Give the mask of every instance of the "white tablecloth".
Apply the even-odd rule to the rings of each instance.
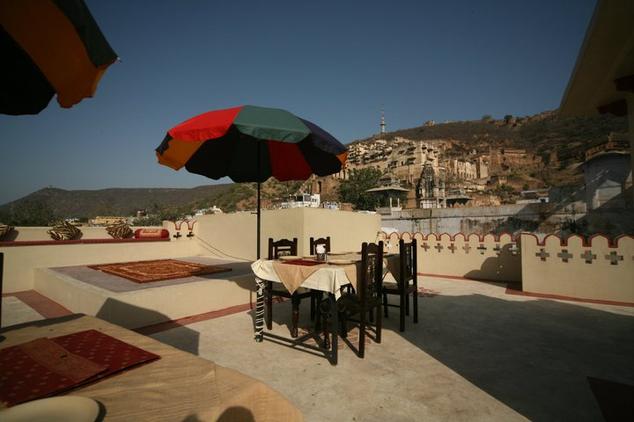
[[[341,296],[341,287],[351,283],[342,267],[332,265],[317,270],[313,273],[302,283],[301,287],[310,289],[319,290],[334,294],[337,299]],[[260,259],[254,262],[251,267],[256,277],[261,280],[282,283],[278,275],[273,268],[273,261]]]

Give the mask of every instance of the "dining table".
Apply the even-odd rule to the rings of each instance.
[[[315,330],[297,339],[288,339],[269,333],[265,333],[279,340],[283,340],[297,346],[310,337],[316,338],[316,334],[321,323],[321,316],[325,321],[325,328],[332,327],[330,341],[327,330],[322,344],[317,347],[319,351],[326,353],[331,363],[336,365],[337,357],[337,341],[338,313],[336,309],[336,302],[341,297],[344,287],[350,286],[355,290],[362,276],[361,271],[361,253],[353,252],[329,252],[324,261],[319,261],[316,256],[285,256],[275,260],[259,259],[251,264],[257,286],[257,297],[255,319],[255,341],[262,342],[265,335],[264,326],[264,313],[265,305],[264,294],[266,282],[281,283],[291,294],[301,288],[326,293],[326,299],[317,304],[318,316],[315,323]],[[384,282],[396,283],[399,272],[399,255],[395,253],[385,253],[383,265]]]

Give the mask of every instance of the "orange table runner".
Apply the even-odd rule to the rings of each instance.
[[[278,276],[280,280],[291,294],[295,292],[307,278],[319,269],[327,267],[327,264],[307,265],[298,265],[291,262],[279,261],[273,261],[272,265],[275,272]]]

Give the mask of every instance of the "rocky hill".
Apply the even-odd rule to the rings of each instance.
[[[547,111],[532,116],[524,117],[507,116],[497,120],[485,115],[481,120],[438,123],[429,122],[417,127],[395,131],[379,136],[383,139],[391,140],[397,137],[430,142],[440,142],[451,141],[452,148],[444,152],[453,157],[466,157],[474,152],[481,154],[487,154],[493,149],[511,148],[524,150],[529,154],[541,157],[541,161],[547,171],[536,176],[546,185],[564,185],[572,183],[576,177],[570,173],[575,164],[582,162],[585,149],[596,143],[604,142],[609,134],[613,132],[619,133],[627,131],[627,119],[606,115],[594,117],[560,117],[556,111]],[[377,139],[377,136],[352,142],[357,143],[370,142]],[[523,173],[521,168],[515,171]]]
[[[207,202],[231,193],[233,185],[227,184],[201,186],[189,189],[169,188],[114,188],[98,190],[67,190],[50,187],[39,190],[15,201],[0,206],[0,219],[8,220],[7,214],[35,212],[44,212],[54,216],[84,218],[89,218],[99,215],[113,215],[130,216],[135,214],[137,210],[157,211],[172,207],[179,207],[185,204],[193,204],[197,202]]]

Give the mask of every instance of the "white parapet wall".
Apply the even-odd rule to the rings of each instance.
[[[617,238],[611,244],[608,238],[602,235],[592,236],[586,243],[582,237],[574,235],[564,239],[550,234],[541,242],[533,234],[521,234],[523,290],[527,292],[564,296],[585,299],[610,301],[634,304],[634,237],[625,235]]]
[[[261,257],[266,258],[269,238],[276,240],[298,238],[298,253],[306,256],[309,252],[309,238],[330,237],[332,251],[359,251],[362,242],[372,242],[376,241],[380,226],[380,216],[376,214],[365,214],[347,211],[313,208],[294,208],[290,209],[270,210],[262,210],[261,229]],[[254,260],[256,256],[256,214],[248,212],[208,215],[198,217],[193,231],[202,249],[211,254],[226,258],[239,258],[247,260]]]
[[[185,237],[161,241],[133,241],[118,242],[114,240],[106,233],[104,228],[87,228],[81,241],[90,243],[73,243],[74,241],[52,241],[46,233],[47,228],[25,228],[19,227],[17,232],[25,234],[22,239],[18,238],[15,242],[1,242],[0,247],[0,252],[4,254],[3,293],[34,289],[34,270],[40,268],[107,263],[182,257],[200,255],[201,250],[195,240]]]
[[[415,233],[381,233],[381,239],[389,243],[388,252],[398,252],[398,243],[400,238],[409,243],[413,237],[417,240],[418,247],[417,259],[418,273],[422,275],[465,278],[477,280],[486,280],[508,282],[521,282],[521,260],[518,247],[513,237],[509,234],[479,236],[475,234],[465,235],[461,233],[453,235],[445,234],[433,234],[425,235],[419,232]]]
[[[19,241],[17,242],[28,241],[49,241],[53,240],[48,232],[52,227],[35,226],[37,227],[16,227],[12,233],[4,240]],[[112,237],[106,232],[106,227],[92,226],[78,226],[78,228],[82,233],[81,240],[101,239],[109,239]],[[163,227],[135,226],[131,227],[132,231],[139,229],[155,229],[164,228],[170,231],[174,231],[174,226],[165,221]]]

